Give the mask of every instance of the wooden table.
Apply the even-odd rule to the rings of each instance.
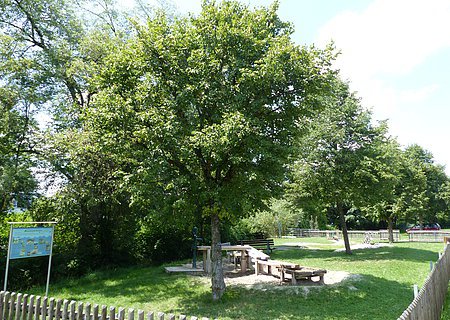
[[[245,273],[247,270],[247,263],[246,254],[248,250],[251,250],[251,246],[243,245],[222,245],[221,247],[222,251],[240,251],[241,255],[241,273]],[[203,252],[203,268],[204,270],[208,275],[211,271],[211,246],[198,246],[197,248],[198,250]]]

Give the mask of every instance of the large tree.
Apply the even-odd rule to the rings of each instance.
[[[303,128],[308,132],[299,138],[298,145],[298,154],[292,168],[292,180],[290,184],[290,194],[306,211],[310,202],[325,208],[332,208],[339,217],[344,239],[346,252],[351,255],[346,222],[347,212],[353,207],[362,208],[376,201],[386,193],[386,186],[383,182],[390,179],[392,173],[386,170],[387,166],[385,159],[389,151],[385,124],[373,125],[371,119],[371,114],[361,107],[359,100],[351,93],[347,84],[338,80],[334,84],[332,94],[323,97],[322,102],[326,109],[313,117]]]
[[[4,208],[14,193],[28,191],[34,182],[29,167],[35,164],[29,160],[39,160],[48,177],[58,175],[61,189],[66,189],[60,194],[68,201],[59,201],[68,207],[60,209],[57,215],[48,211],[48,218],[57,218],[61,221],[79,221],[79,237],[77,255],[88,268],[116,262],[118,256],[125,257],[129,249],[129,239],[133,237],[136,223],[129,202],[129,193],[123,192],[114,173],[120,170],[121,162],[111,158],[108,152],[101,152],[94,137],[82,128],[81,114],[89,107],[94,91],[90,85],[92,74],[96,72],[96,67],[113,48],[121,45],[128,34],[124,30],[126,25],[114,9],[110,0],[93,1],[83,8],[85,1],[59,0],[42,1],[16,0],[0,1],[0,111],[1,119],[0,138],[2,145],[0,152],[0,206]],[[45,132],[38,132],[34,116],[45,113],[54,120]],[[40,211],[39,218],[46,218]]]
[[[332,53],[295,45],[290,38],[294,28],[277,17],[277,5],[253,10],[236,2],[224,1],[217,5],[214,1],[204,1],[201,14],[187,18],[171,19],[161,12],[147,22],[146,26],[137,26],[138,36],[107,59],[96,80],[98,94],[94,101],[95,107],[86,112],[85,130],[95,131],[105,148],[112,150],[120,157],[127,157],[132,165],[126,181],[132,181],[133,201],[139,201],[145,190],[152,190],[155,201],[173,201],[172,212],[182,218],[186,206],[196,207],[199,214],[210,219],[212,246],[212,291],[214,300],[220,299],[225,290],[221,258],[220,222],[244,215],[252,208],[264,206],[264,201],[278,192],[285,174],[285,164],[302,115],[315,108],[316,96],[320,95],[332,73],[328,70]]]

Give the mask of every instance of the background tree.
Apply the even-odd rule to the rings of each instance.
[[[384,171],[388,165],[383,160],[389,150],[385,146],[387,142],[385,123],[378,126],[372,125],[370,113],[362,108],[357,98],[350,92],[347,84],[337,80],[333,87],[333,94],[322,97],[325,109],[310,120],[305,126],[306,134],[300,137],[298,144],[298,154],[292,168],[292,180],[289,186],[291,195],[299,205],[307,208],[309,201],[323,208],[331,207],[339,216],[345,244],[346,252],[351,255],[346,222],[346,214],[352,207],[361,208],[379,199],[386,191],[382,181],[387,179],[392,173]]]
[[[148,21],[147,26],[137,26],[138,36],[120,51],[108,57],[97,79],[98,95],[95,100],[95,107],[86,113],[86,127],[102,136],[106,147],[120,151],[120,157],[127,157],[139,170],[130,172],[128,179],[146,181],[145,189],[152,190],[155,200],[168,193],[176,195],[172,200],[172,214],[180,215],[179,207],[198,207],[197,213],[210,218],[212,247],[212,283],[213,299],[220,299],[225,289],[221,259],[220,223],[246,214],[250,209],[264,206],[263,200],[271,197],[280,190],[287,160],[300,117],[314,107],[312,103],[314,95],[320,93],[330,74],[328,70],[331,52],[295,46],[290,39],[293,30],[291,25],[280,20],[276,13],[277,5],[254,10],[236,2],[223,1],[219,4],[204,2],[200,16],[170,20],[163,12]],[[137,191],[132,198],[138,202],[141,196]]]
[[[411,145],[405,149],[404,154],[408,163],[408,173],[405,177],[404,185],[406,186],[403,195],[403,203],[406,214],[405,219],[408,221],[421,224],[438,222],[445,223],[448,219],[448,207],[444,200],[440,197],[441,191],[449,180],[443,166],[435,164],[431,153],[427,151],[418,145]]]

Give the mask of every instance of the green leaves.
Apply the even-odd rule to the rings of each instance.
[[[140,165],[153,168],[149,172],[158,172],[161,180],[179,187],[188,187],[200,201],[200,208],[213,201],[231,213],[241,215],[248,202],[257,205],[275,189],[279,188],[279,182],[284,176],[284,166],[297,127],[296,122],[310,106],[303,103],[311,91],[326,83],[327,76],[319,52],[295,46],[289,39],[292,30],[290,25],[280,21],[276,14],[276,8],[251,10],[240,3],[225,1],[218,5],[205,3],[201,14],[195,18],[170,20],[161,11],[144,26],[137,26],[137,37],[108,57],[97,80],[99,95],[95,102],[95,111],[86,113],[87,121],[96,133],[104,137],[110,132],[131,149],[125,154],[141,154]],[[153,161],[149,161],[145,154],[151,155]],[[106,143],[117,143],[113,138]]]

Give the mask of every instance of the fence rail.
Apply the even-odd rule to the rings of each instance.
[[[151,312],[146,313],[141,310],[128,309],[128,312],[123,308],[110,307],[87,303],[50,298],[19,293],[0,291],[0,320],[136,320],[188,320],[187,315],[181,315],[167,314],[160,312],[157,313]],[[198,320],[199,318],[192,316],[189,320]],[[209,320],[209,318],[200,318],[203,320]]]
[[[450,276],[450,246],[447,244],[443,255],[439,258],[418,294],[407,308],[397,320],[420,320],[424,319],[431,320],[439,320],[441,315],[444,303],[446,298]]]
[[[444,237],[450,237],[450,232],[442,231],[431,231],[421,230],[417,230],[415,231],[411,231],[408,233],[409,241],[412,242],[442,242],[444,241]]]
[[[325,237],[329,239],[336,237],[342,239],[342,231],[338,230],[322,230],[308,229],[292,228],[288,228],[288,234],[293,236],[300,237]],[[348,232],[349,239],[364,239],[367,234],[369,234],[373,240],[388,240],[388,230],[353,230]],[[394,241],[399,241],[400,234],[399,230],[393,230]]]

